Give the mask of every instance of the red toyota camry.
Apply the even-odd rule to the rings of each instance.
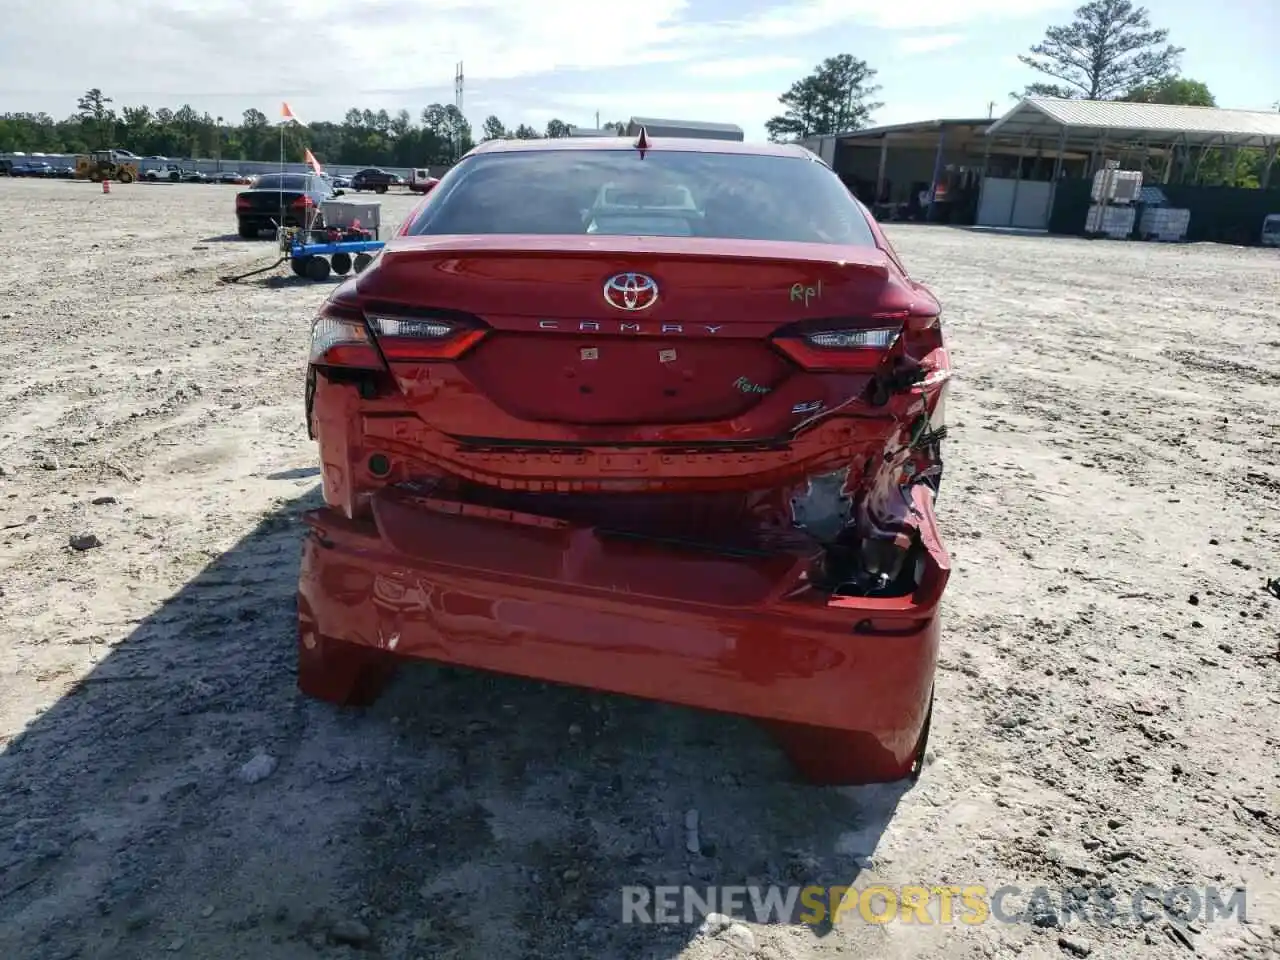
[[[934,296],[911,278],[870,215],[823,162],[799,146],[653,138],[502,141],[480,145],[448,172],[369,268],[337,288],[313,323],[306,414],[320,453],[326,506],[309,514],[299,589],[298,683],[307,694],[338,704],[369,703],[398,658],[420,658],[750,716],[768,725],[800,771],[818,783],[878,782],[918,775],[928,731],[948,557],[934,520],[949,361]]]

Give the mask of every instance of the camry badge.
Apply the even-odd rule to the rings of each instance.
[[[644,310],[653,306],[658,301],[658,286],[652,277],[638,273],[621,273],[610,277],[604,282],[603,295],[606,302],[615,308],[632,312]]]

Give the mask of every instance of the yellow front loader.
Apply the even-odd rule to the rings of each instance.
[[[75,175],[77,179],[86,179],[96,182],[112,180],[125,184],[135,182],[139,177],[139,170],[135,164],[118,162],[111,151],[97,151],[86,155],[77,156],[76,160]]]

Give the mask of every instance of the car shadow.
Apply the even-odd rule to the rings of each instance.
[[[1018,237],[1050,237],[1048,230],[1037,228],[1026,228],[1007,226],[988,226],[968,224],[936,224],[952,229],[981,234]]]
[[[238,233],[203,238],[197,242],[202,244],[213,243],[254,242],[254,240],[269,239],[273,239],[264,235],[260,237],[250,238],[241,237]]]
[[[348,277],[331,274],[325,280],[319,281],[294,275],[284,276],[268,276],[242,281],[243,285],[256,285],[272,289],[302,286],[316,286],[339,285]],[[280,269],[289,269],[286,265],[282,264]]]
[[[273,480],[290,480],[303,479],[320,475],[320,469],[317,465],[311,467],[301,467],[269,474],[266,479]]]
[[[676,923],[624,922],[623,902],[654,904],[655,887],[689,887],[705,900],[708,886],[759,886],[852,885],[893,815],[906,783],[838,791],[799,784],[764,732],[746,720],[542,683],[426,664],[406,665],[377,704],[367,710],[340,710],[298,695],[294,676],[295,604],[302,512],[319,504],[318,488],[281,506],[130,630],[101,661],[4,747],[0,769],[0,956],[36,960],[128,960],[166,956],[295,960],[347,943],[384,957],[590,957],[602,960],[674,955],[698,935],[701,905],[676,905]],[[793,892],[791,908],[755,915],[757,942],[830,935],[830,916],[809,916]]]

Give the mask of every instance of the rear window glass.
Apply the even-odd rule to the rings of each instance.
[[[442,179],[408,232],[414,235],[473,234],[606,235],[696,237],[875,246],[874,237],[863,214],[841,181],[824,165],[801,157],[655,150],[644,153],[629,148],[625,150],[538,150],[474,155],[462,161]]]
[[[276,189],[288,191],[309,191],[317,187],[316,183],[313,178],[301,175],[266,174],[259,177],[255,182],[254,187],[265,189]]]

